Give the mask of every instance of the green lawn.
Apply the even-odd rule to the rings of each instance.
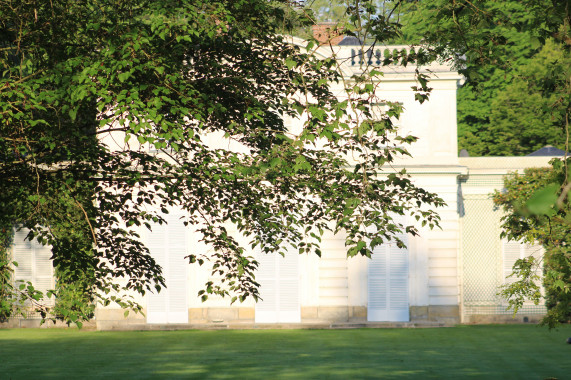
[[[149,379],[204,378],[219,379],[330,378],[341,379],[364,378],[433,378],[460,379],[464,378],[539,379],[552,378],[571,379],[571,345],[564,341],[571,336],[571,326],[565,326],[555,331],[530,325],[464,326],[452,328],[426,329],[294,330],[155,331],[137,332],[101,332],[54,329],[36,329],[0,330],[0,379]]]

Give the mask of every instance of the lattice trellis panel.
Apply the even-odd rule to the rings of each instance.
[[[492,199],[486,195],[464,195],[464,202],[465,215],[463,219],[462,241],[463,261],[463,304],[495,305],[499,303],[499,299],[497,295],[501,277],[501,242],[499,236],[500,212],[494,211]]]
[[[463,310],[464,315],[492,314],[497,315],[513,314],[511,310],[506,310],[507,302],[498,295],[501,285],[506,282],[506,260],[510,257],[508,251],[505,259],[504,254],[504,242],[500,239],[501,225],[500,219],[502,215],[501,211],[495,210],[491,196],[484,194],[466,194],[463,198],[464,214],[462,220],[462,234]],[[519,313],[534,314],[545,313],[545,306],[529,304],[520,309]]]
[[[501,189],[504,185],[504,175],[472,175],[464,182],[464,186],[475,187],[491,187]]]

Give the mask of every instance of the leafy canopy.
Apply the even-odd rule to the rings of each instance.
[[[259,296],[255,279],[256,260],[226,230],[231,223],[265,253],[285,252],[289,245],[301,252],[319,252],[320,235],[326,230],[346,231],[348,256],[371,255],[373,248],[402,230],[415,234],[417,229],[393,222],[391,215],[408,214],[432,227],[438,223],[438,216],[421,205],[441,206],[443,200],[413,185],[406,173],[383,169],[398,155],[408,154],[401,145],[415,140],[413,136],[398,137],[390,117],[399,117],[398,104],[381,116],[373,106],[380,101],[375,93],[378,72],[370,71],[353,78],[343,78],[336,59],[316,59],[311,42],[306,49],[290,43],[283,36],[283,26],[306,22],[303,13],[287,1],[145,0],[49,1],[26,0],[0,3],[0,221],[6,232],[16,225],[30,229],[29,238],[52,246],[53,262],[61,285],[53,291],[60,307],[57,316],[74,323],[90,316],[95,302],[117,304],[141,310],[126,294],[164,287],[160,269],[140,239],[140,232],[162,222],[169,210],[184,209],[184,222],[198,232],[213,254],[193,250],[189,262],[211,261],[213,270],[223,278],[222,283],[205,283],[204,299],[211,293],[233,296],[232,301]],[[294,133],[283,123],[287,119],[300,119],[303,127]],[[343,96],[334,95],[331,86],[338,83],[348,92]]]

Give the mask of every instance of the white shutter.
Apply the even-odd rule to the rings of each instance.
[[[35,288],[46,294],[47,290],[54,288],[54,275],[53,266],[51,258],[51,247],[42,245],[36,242],[34,249],[34,270],[35,270],[33,283]]]
[[[29,230],[23,229],[15,232],[14,236],[13,259],[19,264],[15,269],[14,274],[15,280],[30,281],[36,290],[43,292],[45,297],[47,291],[54,288],[54,273],[53,264],[51,258],[51,247],[47,245],[43,245],[34,240],[33,241],[25,240]]]
[[[513,270],[513,266],[517,260],[524,257],[524,245],[517,241],[511,241],[503,240],[503,276],[505,284],[511,284],[518,280],[514,277],[506,277],[511,274]]]
[[[187,286],[187,276],[188,264],[184,257],[187,256],[187,247],[189,243],[187,236],[187,229],[179,218],[174,218],[169,221],[169,226],[167,236],[168,241],[167,262],[168,272],[167,285],[168,323],[188,323]]]
[[[278,274],[275,259],[275,254],[268,254],[262,253],[260,249],[257,247],[255,254],[256,259],[259,263],[256,276],[256,280],[260,285],[259,289],[261,298],[256,304],[255,309],[255,323],[274,323],[278,321],[278,297],[277,295],[279,286],[278,281]]]
[[[189,241],[186,228],[177,214],[170,214],[165,218],[169,224],[153,225],[153,231],[148,233],[147,244],[152,256],[163,269],[163,275],[167,287],[162,289],[160,293],[154,292],[149,294],[147,300],[147,323],[188,323],[187,286],[187,273],[188,265],[184,258],[187,254],[187,248]]]
[[[375,248],[371,259],[369,262],[368,279],[368,321],[380,321],[387,320],[388,300],[388,269],[387,262],[389,258],[388,250],[388,246],[384,245]]]
[[[369,260],[368,275],[368,298],[367,317],[368,321],[409,321],[409,259],[408,248],[404,249],[398,248],[395,242],[391,242],[375,247],[371,260]],[[408,245],[408,240],[406,234],[398,235],[404,243]]]
[[[148,232],[147,243],[151,255],[162,268],[163,272],[163,277],[167,278],[166,253],[165,245],[166,243],[167,231],[165,225],[154,224],[152,230]],[[163,287],[159,293],[155,290],[148,294],[147,301],[147,323],[167,323],[167,298],[165,295],[168,290]]]
[[[279,275],[278,299],[279,301],[278,318],[278,322],[296,323],[301,322],[300,299],[299,268],[299,254],[296,252],[289,252],[283,257],[278,254],[274,254]]]
[[[255,310],[255,319],[256,323],[297,323],[301,321],[300,302],[299,267],[299,255],[295,252],[288,252],[284,257],[275,253],[265,254],[259,249],[255,252],[257,260],[260,264],[257,272],[256,279],[260,284],[260,294],[263,299],[257,302]]]
[[[389,245],[389,291],[388,320],[395,321],[409,321],[409,302],[408,298],[409,292],[408,286],[409,280],[408,276],[409,272],[409,259],[408,248],[400,248],[394,243]],[[408,245],[406,236],[401,236],[401,239]]]
[[[14,238],[13,259],[16,261],[18,265],[15,269],[15,280],[29,281],[33,281],[33,250],[31,242],[25,239],[28,232],[27,230],[16,231]]]

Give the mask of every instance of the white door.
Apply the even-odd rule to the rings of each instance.
[[[275,253],[265,254],[258,251],[256,255],[256,259],[260,264],[256,275],[256,279],[260,284],[260,292],[262,299],[256,303],[255,312],[255,323],[297,323],[301,322],[300,301],[299,266],[299,255],[295,252],[289,252],[284,257]]]
[[[396,243],[392,242],[376,247],[369,263],[368,272],[368,300],[367,317],[368,321],[409,321],[409,290],[408,286],[409,258],[408,249],[402,249],[397,247]],[[399,237],[408,245],[406,234]]]
[[[170,214],[165,218],[169,224],[153,225],[153,231],[148,233],[147,244],[152,256],[162,268],[167,288],[162,289],[160,293],[154,292],[148,294],[147,303],[147,323],[188,323],[187,284],[187,277],[188,263],[185,258],[189,242],[187,229],[176,214]]]

